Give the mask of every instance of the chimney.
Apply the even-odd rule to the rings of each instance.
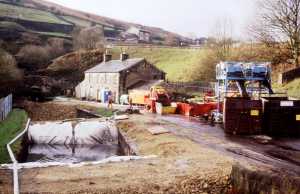
[[[104,62],[108,62],[108,61],[112,60],[112,55],[110,54],[109,53],[107,49],[104,55],[103,53],[103,60]]]
[[[127,60],[129,57],[129,55],[124,52],[120,54],[120,60],[123,61]]]

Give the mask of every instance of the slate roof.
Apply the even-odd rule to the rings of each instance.
[[[90,69],[84,72],[87,73],[117,73],[130,68],[141,62],[145,60],[144,58],[135,58],[131,59],[128,59],[123,61],[119,60],[111,60],[107,62],[103,62]]]

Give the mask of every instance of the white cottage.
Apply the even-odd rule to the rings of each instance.
[[[76,96],[78,98],[85,98],[89,100],[94,100],[101,101],[101,91],[106,90],[111,91],[114,97],[115,102],[119,102],[120,96],[128,93],[128,89],[140,82],[143,82],[151,80],[160,80],[165,79],[165,73],[146,61],[144,58],[136,58],[130,59],[129,55],[122,53],[119,60],[111,60],[112,56],[107,54],[104,55],[104,61],[100,64],[86,71],[84,80],[75,88]]]

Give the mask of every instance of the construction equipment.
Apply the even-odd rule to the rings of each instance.
[[[262,121],[262,107],[261,102],[257,100],[260,99],[261,93],[273,94],[273,91],[271,87],[271,69],[268,63],[253,63],[231,62],[220,62],[216,67],[216,78],[217,80],[216,91],[218,98],[218,108],[212,117],[218,120],[223,119],[225,131],[230,133],[243,134],[256,134],[261,131]],[[220,105],[225,102],[222,110]]]
[[[291,99],[287,97],[271,96],[262,97],[262,102],[264,114],[263,125],[263,132],[271,136],[284,137],[300,137],[300,100]]]
[[[259,100],[251,100],[250,98],[240,97],[235,97],[231,98],[226,96],[224,103],[224,109],[223,113],[224,117],[223,119],[224,123],[224,129],[226,133],[232,134],[245,135],[249,135],[260,134],[262,129],[262,102]]]
[[[216,76],[217,82],[216,91],[218,98],[218,103],[222,102],[225,97],[252,97],[258,93],[259,97],[262,92],[268,92],[269,94],[273,94],[273,91],[271,87],[271,69],[268,63],[252,63],[230,62],[220,62],[216,67]],[[221,112],[220,107],[218,109],[219,113]],[[231,94],[231,96],[227,95]]]
[[[167,92],[165,88],[161,86],[153,86],[150,88],[150,92],[149,97],[150,98],[146,99],[146,108],[151,111],[151,112],[156,113],[156,106],[159,107],[161,113],[165,112],[163,110],[164,107],[170,107],[171,103],[170,97]],[[167,112],[171,112],[173,111],[169,111]],[[176,110],[175,108],[175,110],[174,113]]]

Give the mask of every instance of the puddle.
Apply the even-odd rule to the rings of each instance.
[[[30,145],[28,149],[27,157],[25,162],[42,162],[40,163],[49,162],[74,163],[86,162],[95,161],[99,161],[109,157],[116,156],[120,156],[120,149],[118,145],[99,145],[87,146],[79,145],[75,146],[55,145],[43,145],[37,144],[35,145]]]
[[[169,115],[165,116],[153,116],[157,118],[177,125],[169,128],[173,134],[188,138],[195,142],[229,155],[238,160],[244,160],[272,166],[275,168],[282,169],[300,175],[300,139],[287,138],[273,139],[262,136],[258,137],[254,136],[239,136],[227,135],[219,125],[212,126],[208,123],[199,119],[187,118],[180,116]],[[177,128],[178,125],[181,128]],[[181,130],[183,129],[189,129],[187,130]]]
[[[18,159],[20,163],[34,162],[43,163],[49,162],[70,163],[90,162],[99,161],[110,157],[117,156],[131,155],[133,152],[123,136],[117,128],[113,121],[103,121],[92,119],[92,120],[56,122],[45,122],[33,123],[29,126],[28,133],[23,138],[23,150]]]

